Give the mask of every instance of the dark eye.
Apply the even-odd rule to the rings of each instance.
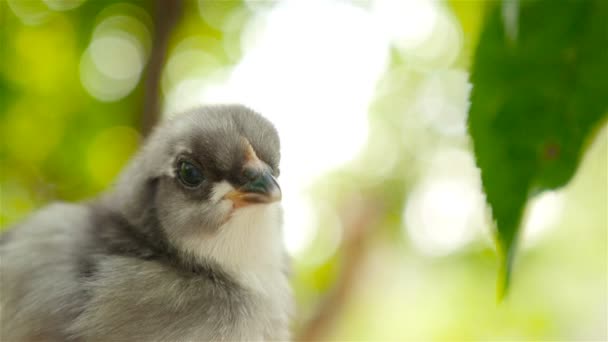
[[[196,166],[189,162],[185,161],[180,161],[178,165],[177,174],[178,172],[178,177],[182,183],[188,187],[196,187],[204,181],[204,177],[202,173]]]

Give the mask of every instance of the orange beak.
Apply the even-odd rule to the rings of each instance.
[[[233,202],[234,208],[239,208],[255,204],[266,204],[275,202],[281,200],[282,196],[281,190],[276,180],[268,171],[263,171],[259,176],[238,189],[230,192],[223,197],[230,200]]]

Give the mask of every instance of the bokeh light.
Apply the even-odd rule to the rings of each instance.
[[[137,46],[124,37],[120,37],[120,35],[105,35],[92,41],[89,49],[92,61],[97,69],[106,76],[116,79],[127,78],[132,78],[140,73],[143,67],[144,58],[142,50],[137,48]],[[121,54],[121,62],[119,62],[111,56],[119,51]]]
[[[284,238],[286,248],[290,255],[301,255],[312,243],[315,237],[317,230],[313,228],[316,227],[317,215],[311,199],[301,194],[296,193],[292,190],[284,189],[283,199],[291,205],[284,209],[284,226],[288,229]]]
[[[419,89],[416,99],[415,109],[427,124],[440,133],[450,136],[458,136],[463,137],[466,133],[466,122],[469,105],[468,104],[471,87],[468,81],[468,73],[461,70],[442,70],[429,74]]]
[[[394,44],[400,49],[406,51],[412,51],[420,46],[424,42],[430,38],[435,28],[438,19],[437,2],[430,0],[392,1],[377,0],[372,2],[372,12],[375,20],[380,28],[382,33]]]
[[[35,25],[43,23],[47,18],[50,12],[47,6],[43,0],[30,0],[26,1],[20,0],[7,0],[7,4],[13,12],[24,24],[31,25]]]
[[[540,240],[551,228],[555,228],[559,222],[565,205],[565,199],[563,193],[558,191],[546,191],[531,200],[528,206],[527,214],[524,220],[523,227],[523,243],[524,247],[532,246]]]
[[[481,185],[478,179],[479,175],[477,171],[471,154],[467,151],[451,148],[436,151],[423,171],[425,175],[424,179],[420,181],[408,196],[404,213],[404,230],[415,246],[424,253],[431,255],[444,255],[461,249],[474,239],[479,237],[485,222],[484,199],[481,190]]]
[[[405,54],[417,62],[414,65],[421,68],[436,68],[452,66],[461,52],[463,44],[462,31],[460,26],[452,14],[447,11],[445,7],[439,7],[437,13],[437,19],[433,34],[431,35],[429,39],[424,41],[417,49],[405,52]]]
[[[453,180],[436,180],[429,184],[422,184],[411,196],[404,214],[409,235],[417,248],[424,252],[432,255],[437,254],[446,254],[457,250],[465,246],[474,236],[472,228],[475,213],[479,203],[476,199],[476,189],[465,182]]]
[[[295,193],[291,190],[286,190],[284,194],[283,200],[290,205],[284,207],[285,214],[284,225],[286,229],[284,240],[288,253],[296,258],[304,267],[317,267],[323,264],[338,251],[343,235],[343,228],[342,223],[334,208],[325,203],[313,199],[310,194]]]
[[[65,11],[74,9],[81,5],[86,0],[43,0],[50,9],[57,11]]]
[[[220,44],[215,38],[203,36],[190,36],[178,43],[174,48],[164,70],[161,86],[165,95],[165,112],[167,116],[171,116],[180,112],[201,104],[200,99],[200,94],[215,83],[224,81],[228,76],[228,71],[224,69],[219,58],[209,50],[209,46],[216,46]]]
[[[108,102],[117,101],[128,95],[138,83],[143,69],[147,60],[151,43],[150,33],[143,21],[134,16],[121,15],[111,15],[116,11],[127,5],[116,7],[116,4],[102,15],[102,21],[98,24],[93,32],[90,44],[81,57],[80,68],[80,75],[82,83],[89,94],[101,101]],[[139,13],[142,11],[135,7],[128,7],[133,12]]]
[[[238,3],[234,1],[214,1],[198,0],[199,14],[207,24],[216,29],[222,30],[228,18],[234,11],[239,11],[243,9],[238,7]]]
[[[282,144],[282,168],[281,181],[293,188],[293,193],[300,193],[314,182],[316,177],[354,158],[364,145],[367,135],[367,109],[374,94],[376,83],[387,63],[389,45],[387,41],[379,38],[370,13],[359,7],[343,2],[313,3],[293,1],[278,3],[261,17],[254,18],[243,34],[246,53],[225,82],[219,82],[214,86],[205,86],[189,83],[188,89],[202,88],[197,100],[201,103],[243,103],[262,113],[274,123],[281,134]],[[286,225],[286,241],[291,241],[290,245],[296,245],[290,235],[309,236]],[[178,93],[179,98],[170,97],[170,103],[179,104],[189,100],[182,88]],[[295,201],[293,206],[286,196],[284,203],[286,213],[298,211]],[[335,26],[335,19],[339,15],[342,23]],[[175,108],[167,107],[167,113],[175,112]],[[341,49],[333,49],[337,41]],[[315,17],[313,26],[308,20]],[[301,229],[315,229],[310,226]],[[329,55],[323,51],[333,51]]]

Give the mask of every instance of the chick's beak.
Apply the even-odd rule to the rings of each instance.
[[[264,171],[238,189],[230,192],[224,197],[232,201],[235,208],[245,207],[246,206],[256,204],[265,204],[280,201],[282,197],[281,190],[275,178],[268,171]]]

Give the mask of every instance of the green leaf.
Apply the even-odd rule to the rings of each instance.
[[[504,20],[503,11],[506,7],[494,6],[483,29],[476,52],[472,75],[473,89],[468,123],[478,167],[480,167],[483,187],[496,224],[498,249],[503,260],[499,283],[499,294],[502,298],[508,287],[524,208],[529,197],[543,190],[561,188],[571,179],[576,170],[588,138],[608,111],[608,0],[575,0],[569,1],[539,0],[519,2],[515,19]]]

